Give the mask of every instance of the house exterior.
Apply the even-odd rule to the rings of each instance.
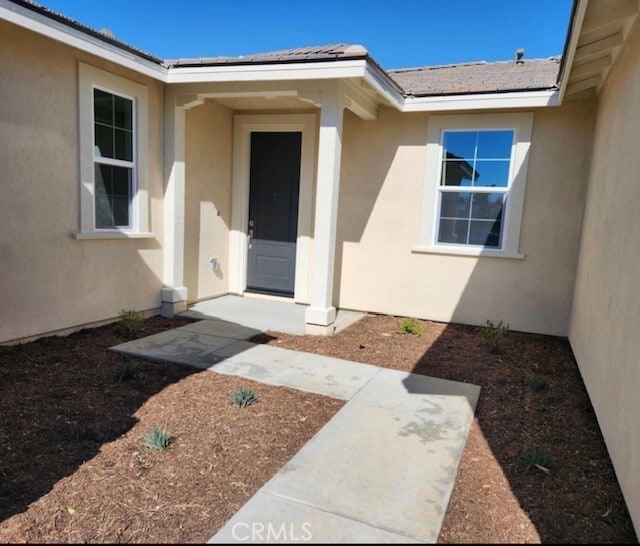
[[[123,308],[170,316],[194,302],[226,294],[270,293],[307,305],[306,320],[309,333],[330,334],[338,308],[482,325],[487,318],[506,320],[516,330],[569,337],[583,375],[637,530],[640,526],[640,432],[633,419],[640,414],[639,322],[640,230],[635,219],[638,186],[640,129],[634,118],[640,110],[640,30],[637,0],[576,0],[563,57],[384,71],[362,46],[335,45],[232,58],[161,60],[26,0],[0,0],[0,62],[3,69],[0,99],[0,181],[2,185],[0,245],[0,342],[11,342],[113,320]]]

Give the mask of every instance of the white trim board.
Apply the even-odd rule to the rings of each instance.
[[[313,114],[269,114],[265,115],[234,115],[233,158],[232,202],[230,242],[230,269],[229,292],[243,295],[247,285],[248,220],[250,167],[250,136],[252,132],[302,132],[302,141],[300,182],[294,294],[294,302],[299,303],[309,303],[310,265],[312,246],[313,191],[315,176],[317,129],[317,116]]]
[[[166,82],[167,69],[160,65],[99,39],[80,30],[7,0],[0,0],[0,18],[22,27],[78,49],[115,63],[161,81]]]

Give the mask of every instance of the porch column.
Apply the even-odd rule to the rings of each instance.
[[[187,310],[187,289],[184,285],[184,228],[185,206],[185,105],[180,96],[168,94],[165,101],[165,154],[164,175],[165,179],[164,202],[163,287],[161,293],[161,315],[167,317],[172,317],[176,313]]]
[[[337,85],[335,89],[323,90],[320,120],[314,234],[310,307],[306,311],[307,332],[311,334],[331,334],[333,330],[332,326],[336,317],[336,310],[333,306],[333,290],[337,221],[342,139],[343,113],[345,103],[341,89]]]

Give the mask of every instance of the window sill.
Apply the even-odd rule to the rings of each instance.
[[[155,234],[148,232],[135,232],[113,231],[106,230],[104,231],[82,232],[76,232],[72,234],[72,237],[77,240],[104,239],[147,239],[156,238]]]
[[[504,251],[484,249],[480,248],[445,247],[442,246],[415,246],[411,249],[413,253],[437,254],[444,255],[448,255],[468,257],[487,257],[496,258],[519,259],[525,259],[525,255],[520,253],[512,253]]]

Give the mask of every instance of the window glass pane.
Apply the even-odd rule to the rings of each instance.
[[[450,157],[454,159],[466,159],[472,161],[475,155],[475,150],[478,133],[475,131],[470,131],[452,132],[448,131],[444,133],[444,141],[445,157]]]
[[[475,177],[474,186],[493,187],[507,187],[509,184],[509,176],[510,160],[497,160],[499,161],[483,160],[477,160],[475,166]]]
[[[469,224],[469,220],[457,220],[441,219],[440,222],[438,236],[438,242],[443,243],[466,244]]]
[[[130,223],[129,214],[129,207],[131,199],[131,169],[96,163],[94,171],[95,177],[95,204],[96,228],[128,227]]]
[[[114,96],[114,125],[117,127],[132,130],[132,115],[133,105],[132,101],[118,96]]]
[[[113,95],[98,89],[94,89],[94,118],[96,122],[107,123],[105,124],[113,125]]]
[[[113,144],[114,130],[110,127],[109,127],[95,123],[95,142],[94,157],[104,157],[113,158],[114,156]]]
[[[499,220],[502,215],[504,194],[500,193],[475,193],[473,196],[473,205],[471,215],[472,219],[490,220],[492,221]]]
[[[117,159],[129,161],[133,161],[132,146],[132,133],[129,131],[121,129],[115,129],[115,153],[114,157]]]
[[[442,178],[441,185],[450,186],[472,186],[473,170],[472,165],[466,161],[452,161],[443,161],[442,168]]]
[[[481,131],[478,133],[477,156],[478,159],[510,159],[513,140],[514,132],[510,130],[504,131]]]
[[[447,192],[442,192],[441,211],[440,217],[445,218],[469,218],[470,215],[471,193]]]
[[[129,226],[129,199],[126,197],[117,196],[113,196],[111,200],[114,222],[115,226]]]
[[[487,247],[500,247],[501,220],[491,221],[481,221],[475,220],[470,222],[469,240],[469,244],[474,245],[479,245]]]

